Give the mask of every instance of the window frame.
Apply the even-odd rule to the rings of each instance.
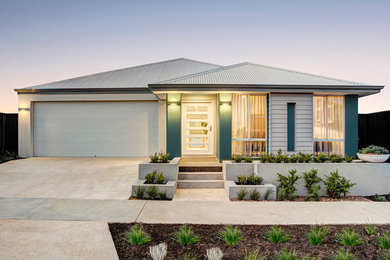
[[[313,95],[313,99],[314,101],[314,97],[325,97],[326,99],[326,109],[325,113],[326,123],[326,138],[314,138],[314,136],[313,137],[313,145],[312,152],[314,155],[314,142],[343,142],[343,149],[342,156],[346,155],[345,154],[345,96],[343,95]],[[328,122],[328,97],[342,97],[343,99],[343,139],[329,139],[328,136],[328,127],[329,129]],[[313,116],[313,130],[314,130],[314,114]],[[313,106],[313,112],[314,110],[314,104]],[[314,135],[314,131],[313,131],[313,135]]]

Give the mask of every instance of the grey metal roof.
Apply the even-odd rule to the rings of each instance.
[[[79,77],[69,79],[25,88],[26,90],[31,89],[43,90],[48,89],[93,89],[128,88],[147,88],[148,84],[175,78],[204,71],[211,70],[222,66],[213,64],[193,60],[182,58],[170,60],[138,66],[115,70]]]
[[[183,85],[187,84],[200,85],[215,85],[219,84],[224,85],[288,85],[294,86],[299,85],[308,85],[312,86],[321,85],[334,85],[351,86],[366,85],[360,83],[332,78],[306,73],[289,70],[267,66],[250,63],[241,63],[233,65],[219,68],[211,70],[193,74],[174,79],[158,82],[157,84],[161,86],[165,84],[168,85]]]

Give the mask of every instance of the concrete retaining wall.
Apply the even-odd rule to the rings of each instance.
[[[148,161],[141,162],[139,165],[138,175],[138,179],[140,180],[144,180],[146,174],[150,173],[155,170],[158,172],[162,172],[165,177],[168,181],[176,181],[178,176],[180,157],[175,157],[168,163],[151,163]]]
[[[150,187],[155,186],[157,190],[157,193],[161,192],[165,192],[168,199],[172,199],[174,196],[176,190],[177,184],[177,182],[175,181],[169,181],[165,184],[144,184],[145,180],[137,180],[132,186],[132,196],[136,197],[136,192],[139,187],[144,187],[145,190],[143,198],[149,198],[148,194],[147,192]]]
[[[250,193],[254,190],[256,190],[260,195],[260,200],[264,200],[264,196],[269,189],[270,192],[268,197],[267,200],[275,200],[276,198],[276,186],[271,184],[259,185],[238,185],[233,181],[230,180],[226,181],[224,187],[229,199],[237,199],[237,195],[239,191],[243,189],[247,191],[247,196],[243,199],[250,199]]]
[[[237,181],[237,177],[241,175],[244,175],[249,176],[255,174],[256,174],[256,169],[255,165],[259,163],[258,162],[248,163],[243,163],[245,162],[238,163],[231,161],[223,161],[223,171],[224,181],[228,180]]]
[[[390,163],[258,163],[256,167],[257,169],[257,174],[263,178],[263,183],[270,183],[278,186],[277,177],[277,172],[283,175],[287,175],[289,170],[293,169],[297,169],[297,174],[301,176],[303,172],[309,171],[312,169],[317,169],[319,178],[325,179],[325,175],[329,175],[331,171],[338,170],[339,174],[357,184],[351,188],[349,195],[364,196],[379,194],[390,194]],[[297,195],[302,196],[306,195],[306,190],[304,187],[304,182],[303,178],[297,181]],[[320,194],[325,195],[325,187],[322,182]]]

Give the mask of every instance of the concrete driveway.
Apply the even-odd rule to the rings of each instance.
[[[49,198],[82,199],[128,199],[131,193],[131,185],[136,180],[138,163],[144,159],[118,158],[73,158],[37,157],[12,161],[6,163],[0,164],[0,197],[15,198]]]

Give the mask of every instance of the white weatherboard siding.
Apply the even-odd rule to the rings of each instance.
[[[125,102],[35,102],[33,108],[33,144],[34,156],[116,156],[145,157],[158,150],[159,146],[158,141],[158,102],[148,101],[135,101]]]
[[[312,94],[270,94],[271,103],[270,101],[271,113],[271,151],[276,152],[281,148],[283,152],[287,152],[287,103],[296,103],[295,110],[296,108],[295,127],[295,151],[298,152],[312,153],[313,139],[312,140],[313,132],[313,98]]]

